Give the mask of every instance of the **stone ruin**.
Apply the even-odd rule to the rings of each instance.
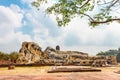
[[[98,66],[105,65],[105,62],[110,62],[110,64],[116,64],[116,57],[114,56],[109,57],[103,56],[105,57],[101,56],[103,57],[91,57],[87,55],[89,54],[85,53],[76,51],[61,51],[59,45],[56,46],[56,49],[49,47],[47,47],[43,52],[42,49],[37,43],[31,42],[23,42],[22,45],[21,49],[19,51],[19,57],[18,59],[19,63],[29,64],[30,63],[35,63],[43,65],[51,65],[49,64],[54,65],[91,65]]]
[[[118,49],[119,53],[117,55],[117,62],[119,62],[120,64],[120,48]]]
[[[88,54],[86,53],[84,53],[76,51],[60,51],[60,47],[58,46],[56,46],[56,49],[50,48],[52,47],[47,47],[43,52],[41,48],[37,43],[31,42],[23,42],[22,45],[21,49],[19,51],[19,62],[24,63],[30,63],[39,62],[41,60],[45,60],[45,59],[49,60],[47,59],[51,60],[55,60],[55,59],[59,60],[63,60],[67,59],[65,60],[72,58],[70,57],[77,58],[81,58],[81,59],[89,57],[88,56]]]
[[[19,60],[20,62],[29,63],[37,61],[41,60],[40,59],[41,54],[42,55],[41,47],[39,47],[39,45],[33,42],[23,42],[22,45],[22,47],[19,51]]]

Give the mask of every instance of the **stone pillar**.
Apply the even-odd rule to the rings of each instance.
[[[60,46],[58,44],[56,47],[56,50],[60,51]]]
[[[119,52],[116,57],[117,58],[117,62],[120,63],[120,49],[119,47],[118,52]]]

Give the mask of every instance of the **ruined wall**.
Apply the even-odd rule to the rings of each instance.
[[[19,62],[22,63],[30,63],[39,62],[43,62],[41,63],[46,62],[46,63],[49,62],[53,62],[51,63],[56,62],[64,62],[69,63],[73,61],[78,58],[81,59],[86,59],[88,56],[88,54],[76,51],[60,51],[60,47],[58,46],[57,45],[56,50],[50,47],[48,47],[43,51],[42,51],[40,46],[37,44],[33,42],[23,42],[22,45],[21,49],[19,51]]]

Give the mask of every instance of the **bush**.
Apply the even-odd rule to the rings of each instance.
[[[17,60],[18,58],[18,52],[13,52],[9,54],[9,58],[12,60]]]
[[[0,53],[0,60],[9,60],[9,59],[13,60],[17,60],[18,58],[18,52],[12,52],[9,54],[1,52]]]

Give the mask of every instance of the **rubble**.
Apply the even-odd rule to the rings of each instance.
[[[9,66],[8,64],[8,70],[14,70],[15,69],[15,65],[14,64],[10,64]]]
[[[97,69],[89,68],[68,68],[64,67],[66,68],[62,67],[64,68],[56,68],[48,71],[48,73],[52,73],[65,72],[101,72],[101,69]]]

